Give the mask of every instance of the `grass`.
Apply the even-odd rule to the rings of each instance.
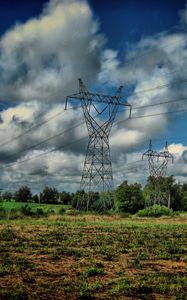
[[[36,209],[40,208],[44,210],[45,211],[55,211],[53,212],[58,213],[59,209],[63,207],[69,208],[67,207],[69,206],[65,206],[57,204],[49,204],[31,203],[27,203],[12,201],[3,201],[5,202],[0,202],[2,207],[7,211],[11,211],[13,209],[18,210],[22,207],[26,205],[28,205],[32,210],[36,211]]]
[[[124,218],[116,215],[112,216],[101,216],[85,214],[79,215],[59,215],[36,219],[32,218],[25,218],[21,220],[0,220],[0,299],[91,299],[155,299],[186,300],[187,275],[187,250],[186,244],[187,228],[187,222],[186,215],[174,217],[164,217],[157,219],[132,217]]]

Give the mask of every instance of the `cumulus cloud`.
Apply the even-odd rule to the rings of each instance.
[[[34,18],[23,24],[18,24],[13,28],[5,33],[0,40],[0,69],[1,85],[0,83],[1,96],[5,96],[18,101],[33,99],[52,102],[55,101],[62,101],[65,96],[72,91],[72,87],[77,79],[82,76],[87,78],[88,82],[95,77],[100,67],[100,52],[102,48],[104,40],[102,36],[97,33],[98,29],[97,22],[93,19],[92,12],[87,2],[82,0],[75,1],[50,1],[42,13],[38,18]]]
[[[122,151],[125,153],[132,153],[135,149],[139,149],[151,138],[154,140],[157,136],[167,134],[167,129],[168,125],[175,120],[175,116],[167,113],[171,111],[187,109],[187,102],[181,101],[185,98],[187,91],[186,79],[187,55],[187,35],[182,29],[186,24],[186,9],[182,14],[182,26],[178,26],[178,29],[174,31],[162,32],[154,36],[143,38],[137,43],[129,46],[125,53],[123,62],[119,59],[118,52],[111,49],[107,49],[103,52],[101,62],[101,71],[98,75],[98,79],[104,86],[112,85],[114,86],[122,84],[124,86],[123,99],[133,106],[131,120],[127,120],[128,116],[128,112],[120,113],[111,134],[111,144],[114,154],[114,159],[118,157]],[[161,105],[154,105],[154,104],[168,101],[172,102]],[[175,175],[179,172],[180,166],[178,166]]]
[[[66,112],[64,109],[64,105],[55,105],[49,112],[41,114],[42,108],[35,103],[22,103],[14,108],[10,108],[0,113],[2,122],[0,125],[1,144],[0,145],[0,156],[3,161],[8,163],[12,160],[15,160],[21,157],[34,148],[44,149],[51,149],[62,148],[67,145],[67,151],[72,152],[81,153],[84,149],[86,141],[85,137],[87,135],[85,123],[82,120],[82,111],[79,109],[74,109],[70,106]],[[81,139],[82,143],[78,143],[73,144],[73,141],[79,140]]]
[[[85,125],[75,126],[83,122],[81,109],[75,111],[70,109],[64,113],[64,101],[66,96],[74,91],[77,79],[81,77],[86,78],[87,83],[95,78],[100,68],[100,55],[105,40],[98,32],[98,25],[87,2],[83,0],[61,1],[51,0],[44,8],[40,16],[32,19],[23,24],[17,24],[3,35],[0,40],[0,96],[10,104],[14,102],[13,106],[1,111],[0,135],[1,139],[0,156],[1,164],[4,169],[2,177],[3,182],[20,181],[21,176],[31,170],[35,176],[45,177],[54,174],[57,179],[57,167],[62,168],[65,173],[80,168],[78,156],[85,152],[86,138],[80,143],[72,142],[85,137],[87,133]],[[26,159],[41,152],[59,149],[55,154],[46,155],[35,163],[33,159],[30,164],[18,164],[18,168],[9,164]],[[31,127],[44,122],[46,126],[40,126],[32,129]],[[73,154],[77,159],[72,159]]]
[[[7,174],[7,168],[5,172],[6,177],[3,177],[4,182],[13,182],[15,181],[24,182],[24,180],[36,182],[36,187],[32,186],[36,190],[38,189],[38,185],[41,186],[48,185],[52,186],[53,184],[56,188],[61,187],[62,189],[65,183],[71,185],[72,191],[79,188],[79,182],[82,169],[81,169],[84,159],[84,155],[70,154],[63,151],[54,151],[48,154],[47,151],[41,150],[33,150],[32,153],[27,154],[15,163],[9,166],[9,171]],[[21,160],[22,161],[24,160],[27,162],[19,164]],[[36,159],[36,155],[38,158]]]
[[[174,157],[174,163],[171,165],[169,165],[169,171],[168,169],[169,174],[170,174],[174,175],[176,179],[180,182],[182,177],[183,177],[182,181],[184,181],[186,180],[187,172],[187,159],[186,161],[187,155],[187,146],[185,146],[182,144],[171,144],[169,147],[169,151],[173,153]]]

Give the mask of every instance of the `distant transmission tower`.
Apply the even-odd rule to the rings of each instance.
[[[68,99],[77,99],[81,101],[81,105],[83,110],[86,123],[88,131],[89,140],[82,175],[80,187],[86,192],[95,192],[108,191],[113,188],[113,180],[111,160],[110,156],[109,135],[115,118],[118,110],[119,105],[127,106],[130,107],[129,119],[131,116],[131,105],[126,102],[122,102],[121,93],[122,89],[121,85],[117,91],[116,95],[106,95],[94,93],[89,92],[81,79],[79,79],[79,93],[67,96],[66,100],[65,109],[67,108],[67,103]]]
[[[144,154],[143,152],[142,159],[146,157],[148,161],[149,171],[150,176],[152,179],[154,183],[155,191],[153,198],[154,198],[154,204],[157,203],[163,203],[165,199],[164,200],[165,196],[161,188],[165,183],[165,190],[168,195],[168,189],[166,181],[165,182],[164,177],[166,174],[169,161],[171,160],[173,164],[174,159],[173,155],[169,152],[167,142],[166,143],[164,151],[159,152],[153,151],[152,147],[152,143],[150,139],[149,147],[148,149]]]

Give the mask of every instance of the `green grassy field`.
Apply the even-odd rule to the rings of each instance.
[[[5,210],[10,211],[13,209],[19,210],[17,209],[19,209],[23,206],[27,205],[32,208],[31,209],[35,211],[37,208],[41,208],[45,211],[49,211],[53,210],[54,212],[58,212],[58,211],[62,206],[63,205],[55,204],[57,205],[53,204],[49,205],[49,204],[29,203],[18,202],[10,201],[3,201],[5,202],[0,202],[0,204]],[[67,206],[66,207],[67,209]]]
[[[123,218],[119,216],[102,216],[86,215],[53,215],[43,218],[27,218],[20,220],[1,220],[0,225],[0,299],[105,299],[186,299],[187,276],[187,270],[186,266],[187,256],[186,238],[187,234],[187,220],[186,215],[180,216],[174,218],[164,217],[156,219],[140,218]]]

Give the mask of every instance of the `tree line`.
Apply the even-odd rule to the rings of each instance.
[[[6,201],[32,202],[39,203],[56,204],[71,205],[77,209],[80,199],[89,199],[89,206],[86,210],[97,210],[98,206],[102,203],[102,210],[106,211],[113,208],[117,211],[127,213],[135,213],[144,208],[157,204],[163,205],[167,206],[175,211],[187,211],[187,184],[181,184],[176,182],[172,175],[168,177],[160,177],[156,183],[153,177],[148,177],[147,183],[143,188],[141,184],[135,183],[131,184],[124,180],[114,191],[98,193],[91,192],[87,194],[83,191],[78,190],[76,193],[72,193],[64,191],[60,192],[55,188],[46,186],[40,194],[33,195],[29,187],[27,186],[23,186],[13,193],[7,191],[1,192],[1,200]],[[80,210],[85,210],[85,207],[78,206]],[[84,200],[81,201],[84,205]]]
[[[0,197],[2,201],[7,201],[28,202],[42,203],[51,204],[61,204],[66,205],[71,203],[71,200],[74,194],[64,191],[60,192],[55,188],[46,186],[43,190],[43,191],[38,194],[32,194],[31,189],[27,186],[22,186],[17,190],[13,193],[12,193],[8,191],[1,192],[1,193]]]

